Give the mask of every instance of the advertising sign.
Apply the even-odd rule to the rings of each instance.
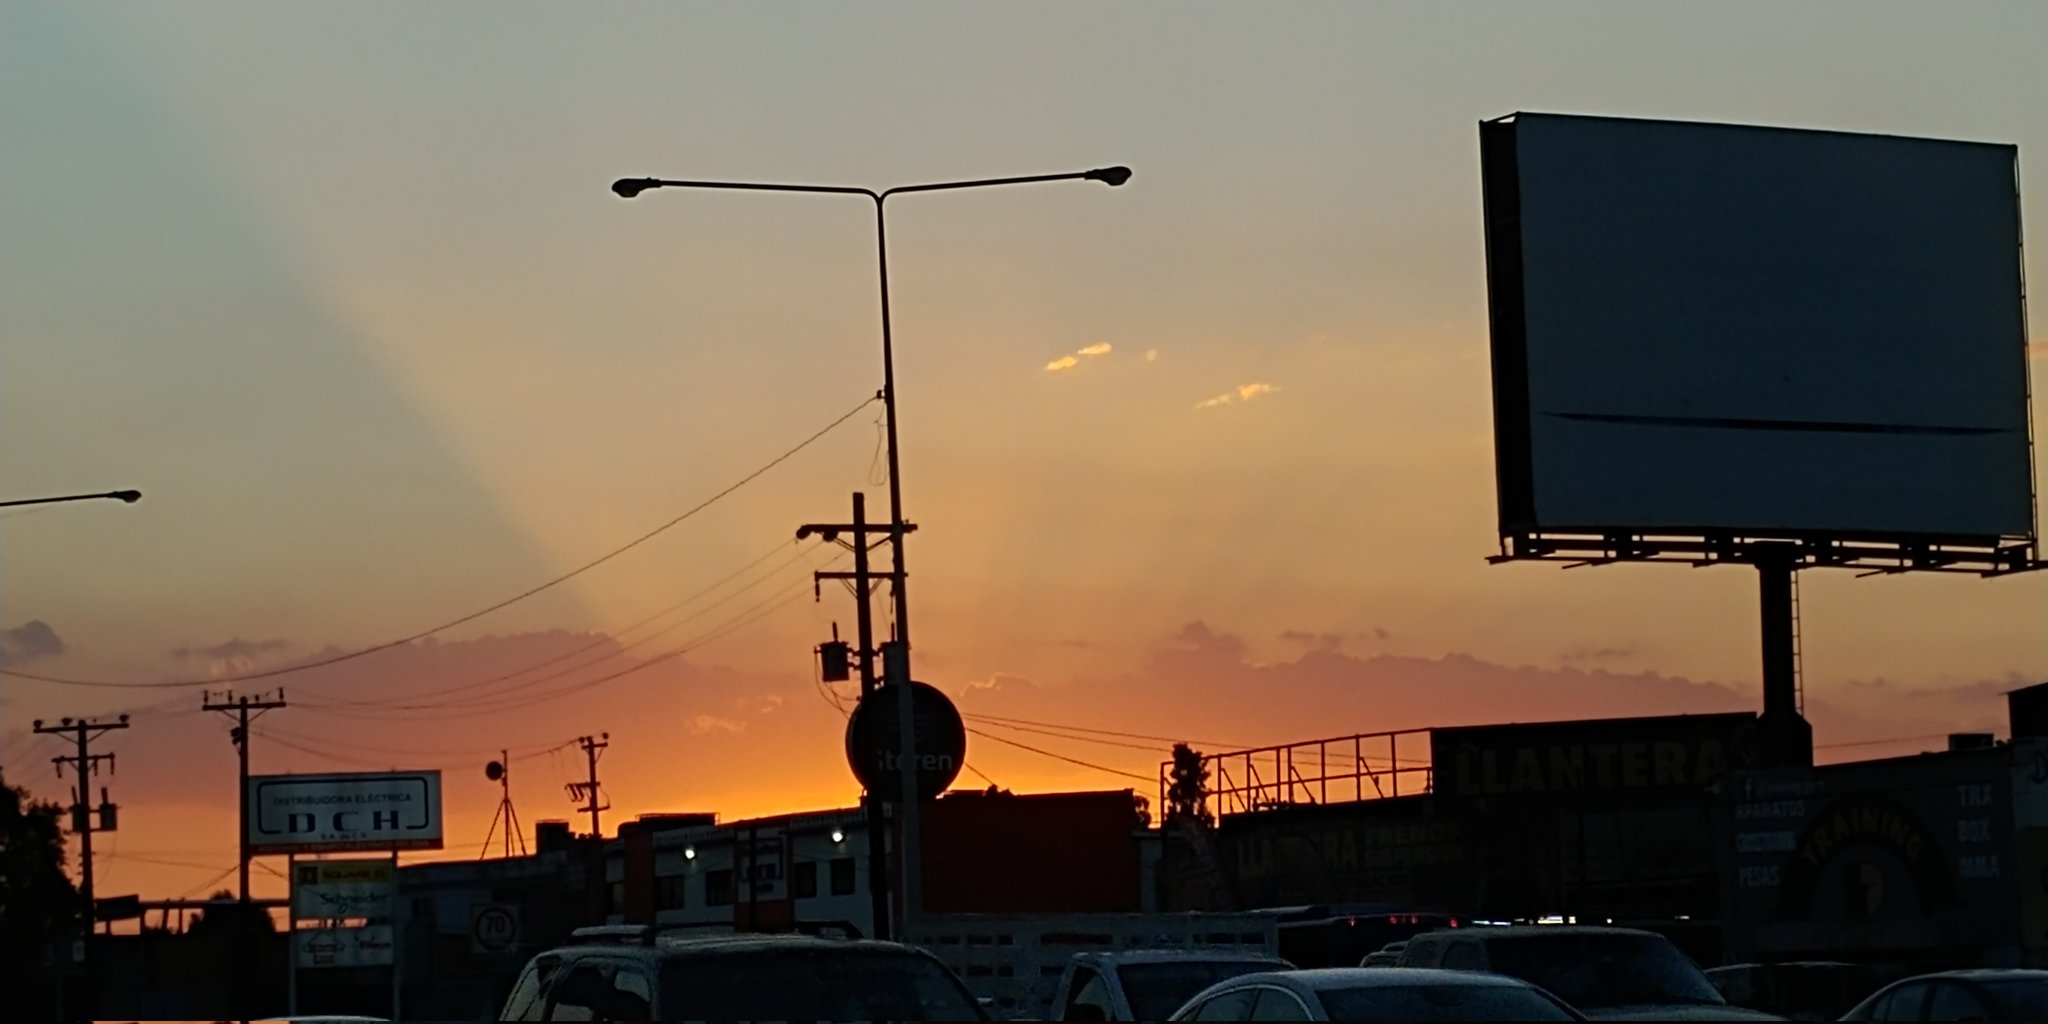
[[[395,863],[391,858],[377,860],[339,860],[300,862],[294,865],[290,901],[295,920],[387,919],[393,915],[395,883]]]
[[[1761,537],[2034,538],[2035,530],[2016,146],[1740,125],[1520,113],[1480,125],[1500,527],[1503,536],[1567,533]]]
[[[1754,945],[1744,953],[1863,949],[1977,950],[2015,943],[2023,900],[2016,884],[2011,784],[2007,750],[1985,750],[1829,766],[1814,770],[1741,774],[1729,785],[1730,934]]]
[[[1254,905],[1359,901],[1426,902],[1444,895],[1444,881],[1472,871],[1469,837],[1459,819],[1435,814],[1428,797],[1405,797],[1338,805],[1298,807],[1224,818],[1216,841],[1243,896]]]
[[[247,837],[253,854],[295,854],[359,850],[440,849],[443,845],[440,772],[430,771],[317,774],[249,777]]]
[[[862,698],[848,719],[845,744],[849,767],[865,788],[883,802],[900,802],[900,762],[899,693],[905,686],[885,686]],[[945,791],[960,774],[966,753],[966,730],[956,706],[940,689],[915,681],[910,686],[917,765],[915,771],[920,799],[932,800]]]
[[[297,935],[297,966],[302,969],[329,968],[379,967],[394,965],[394,928],[389,925],[371,925],[357,928],[300,930]]]
[[[1454,799],[1494,797],[1553,797],[1594,792],[1703,789],[1731,769],[1749,767],[1754,760],[1753,713],[1740,713],[1609,719],[1435,729],[1430,733],[1434,793]]]

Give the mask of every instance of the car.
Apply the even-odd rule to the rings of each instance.
[[[1394,966],[1398,964],[1401,951],[1408,945],[1406,939],[1388,943],[1381,949],[1367,955],[1363,958],[1358,966],[1363,967],[1377,967]]]
[[[1198,994],[1170,1018],[1175,1021],[1575,1021],[1587,1019],[1554,996],[1518,979],[1480,973],[1397,967],[1391,968],[1329,968],[1248,974],[1214,985]]]
[[[989,1019],[984,1007],[943,963],[925,951],[897,943],[860,939],[835,939],[796,934],[664,935],[647,926],[601,926],[572,932],[571,944],[536,955],[521,972],[497,1019],[508,1021],[569,1020],[653,1021],[718,1020],[797,1020],[980,1021]]]
[[[1730,1006],[1701,969],[1668,939],[1654,932],[1618,927],[1565,925],[1479,927],[1437,930],[1412,937],[1401,953],[1400,966],[1490,972],[1522,979],[1557,996],[1593,1020],[1773,1021],[1783,1017]]]
[[[1743,963],[1707,969],[1705,973],[1729,1004],[1781,1015],[1791,1020],[1831,1021],[1885,984],[1899,975],[1863,964],[1829,961],[1782,961],[1767,963]]]
[[[1296,966],[1278,957],[1225,950],[1182,949],[1076,953],[1065,969],[1051,1005],[1056,1019],[1068,1021],[1159,1021],[1196,993],[1218,982],[1247,973],[1291,970]]]
[[[1930,973],[1902,979],[1879,990],[1837,1019],[1848,1021],[2048,1021],[2048,969],[1977,969]]]

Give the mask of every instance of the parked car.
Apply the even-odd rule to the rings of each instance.
[[[1411,937],[1400,958],[1400,966],[1490,972],[1518,978],[1544,989],[1594,1020],[1768,1021],[1784,1019],[1767,1013],[1729,1006],[1702,970],[1667,938],[1652,932],[1616,927],[1543,925],[1446,929]]]
[[[1381,949],[1369,954],[1361,960],[1359,967],[1385,967],[1398,965],[1401,952],[1407,945],[1406,939],[1389,943]]]
[[[1167,1019],[1175,1021],[1575,1021],[1587,1019],[1555,997],[1524,981],[1499,975],[1411,968],[1327,968],[1242,975],[1204,990]]]
[[[1705,973],[1730,1005],[1776,1014],[1791,1020],[1822,1021],[1834,1020],[1890,980],[1885,973],[1866,965],[1829,961],[1787,961],[1771,963],[1748,963],[1707,969]]]
[[[1848,1021],[2048,1021],[2048,971],[2032,969],[1980,969],[1932,973],[1908,978],[1883,987],[1838,1019]]]
[[[1221,950],[1136,950],[1075,954],[1064,971],[1051,1005],[1054,1019],[1070,1021],[1159,1021],[1195,994],[1220,981],[1248,973],[1291,970],[1295,966],[1277,957]]]
[[[895,943],[794,935],[664,936],[642,926],[609,926],[577,930],[569,945],[534,956],[517,980],[497,1019],[508,1021],[567,1020],[654,1021],[743,1020],[894,1021],[982,1021],[989,1017],[957,976],[927,952]]]

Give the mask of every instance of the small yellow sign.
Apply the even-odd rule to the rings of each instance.
[[[394,863],[390,860],[360,861],[322,861],[299,864],[302,877],[307,884],[320,885],[358,885],[389,884],[394,878]]]

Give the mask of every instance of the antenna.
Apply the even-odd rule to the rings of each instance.
[[[503,856],[510,859],[516,837],[520,857],[528,854],[523,829],[518,820],[511,793],[510,784],[509,754],[501,749],[500,759],[488,762],[483,771],[488,780],[499,783],[501,790],[501,799],[479,854],[479,860],[488,855],[492,839],[500,834],[500,826],[502,822]]]

